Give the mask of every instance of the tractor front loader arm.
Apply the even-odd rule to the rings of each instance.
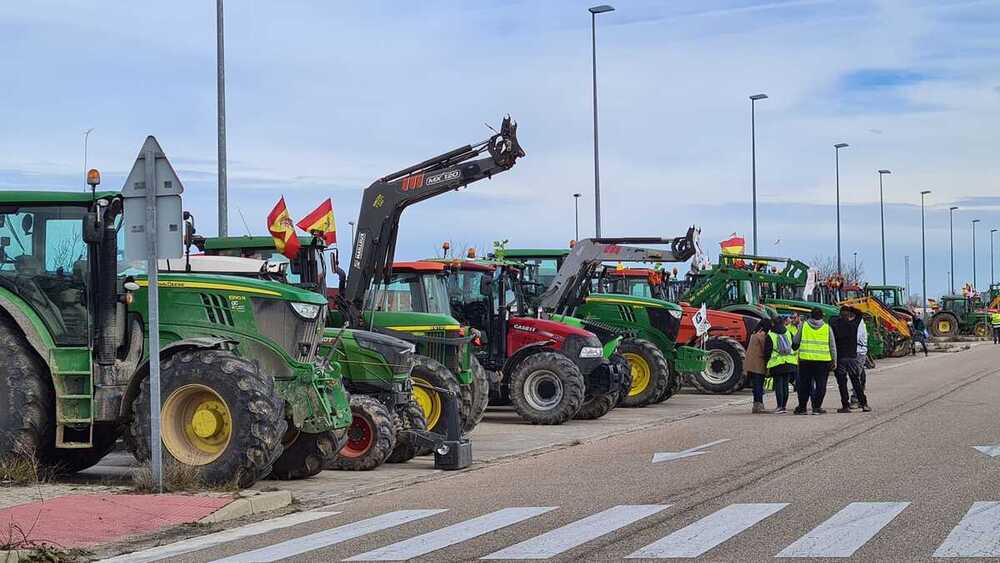
[[[366,293],[372,281],[387,282],[391,271],[401,214],[408,206],[506,171],[513,167],[518,158],[525,156],[516,136],[517,124],[508,116],[503,120],[500,131],[484,141],[461,147],[380,178],[365,190],[357,223],[357,230],[350,259],[350,270],[345,289],[338,298],[340,307],[346,313],[351,326],[361,326],[361,313]],[[484,152],[489,155],[478,159]]]

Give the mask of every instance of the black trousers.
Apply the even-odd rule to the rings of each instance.
[[[839,358],[835,375],[843,407],[847,409],[850,405],[850,396],[847,383],[849,381],[860,406],[867,406],[867,398],[865,394],[864,383],[862,379],[863,373],[863,360],[856,358]]]
[[[1000,344],[1000,327],[994,326],[992,330],[993,334],[994,343],[996,344]]]
[[[782,374],[772,375],[774,382],[774,389],[777,406],[779,408],[786,408],[789,396],[789,379],[795,377],[795,372],[787,372]]]
[[[750,375],[753,398],[754,403],[763,403],[764,391],[764,381],[765,375],[760,373],[755,373],[751,372],[747,374]]]
[[[798,375],[796,381],[796,388],[798,399],[798,410],[804,410],[810,401],[813,409],[821,408],[826,392],[829,375],[830,362],[820,361],[800,360]]]

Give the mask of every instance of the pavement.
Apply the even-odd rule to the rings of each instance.
[[[826,395],[830,413],[822,416],[750,415],[749,396],[680,395],[660,405],[643,409],[617,409],[599,422],[540,428],[513,421],[507,411],[491,411],[488,422],[473,434],[478,462],[473,470],[445,474],[417,466],[359,474],[382,485],[358,484],[325,494],[314,491],[323,482],[340,480],[341,473],[325,472],[320,478],[283,485],[315,493],[299,506],[301,511],[247,523],[239,522],[205,535],[189,533],[114,546],[100,552],[107,557],[130,551],[118,561],[303,561],[370,560],[467,561],[483,558],[603,561],[628,559],[693,558],[709,561],[761,561],[781,557],[843,557],[858,561],[930,561],[942,557],[1000,557],[1000,460],[974,447],[1000,444],[994,406],[1000,399],[1000,347],[977,345],[964,352],[883,361],[868,377],[872,413],[836,414],[837,392]]]

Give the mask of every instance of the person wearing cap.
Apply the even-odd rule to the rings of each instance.
[[[751,383],[753,398],[752,414],[766,414],[769,412],[764,407],[763,399],[764,393],[764,379],[767,372],[769,353],[765,353],[765,346],[771,326],[770,320],[764,319],[758,323],[749,339],[746,351],[746,359],[744,363],[744,369],[746,377]]]
[[[807,404],[811,402],[812,414],[817,415],[827,413],[822,407],[830,371],[835,369],[837,364],[837,348],[833,332],[828,324],[824,321],[822,310],[818,308],[812,308],[809,317],[796,334],[793,340],[793,349],[798,350],[799,358],[799,367],[796,388],[799,404],[793,412],[797,415],[807,414]]]
[[[866,412],[869,410],[861,379],[863,364],[858,355],[860,333],[859,326],[864,324],[860,312],[851,307],[843,307],[839,316],[832,319],[831,323],[837,351],[837,357],[835,375],[842,404],[841,408],[836,411],[840,413],[851,413],[850,400],[847,383],[849,379],[860,408]]]

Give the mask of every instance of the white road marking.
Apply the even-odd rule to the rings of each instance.
[[[597,513],[486,556],[481,559],[547,559],[605,535],[666,509],[671,505],[621,505]]]
[[[482,535],[514,524],[550,511],[557,507],[517,507],[503,509],[377,549],[349,558],[344,561],[401,561],[424,555],[443,548],[469,540]]]
[[[991,458],[1000,456],[1000,445],[994,445],[990,446],[972,446],[977,450]]]
[[[1000,557],[1000,502],[975,502],[957,526],[953,529],[944,542],[934,553],[934,557],[944,558],[951,557]]]
[[[652,460],[652,463],[657,463],[701,455],[708,452],[698,451],[700,450],[729,441],[731,439],[721,439],[712,442],[677,452],[668,452],[654,453]]]
[[[214,562],[215,563],[249,563],[268,562],[291,557],[330,546],[373,533],[444,512],[443,508],[429,510],[400,510],[333,528],[259,549],[234,555]]]
[[[647,558],[692,558],[697,557],[737,535],[786,507],[788,503],[761,503],[757,504],[734,504],[726,507],[691,524],[627,556],[626,559]]]
[[[243,526],[144,550],[102,560],[98,563],[148,563],[204,549],[225,543],[245,538],[339,514],[338,512],[307,511],[284,516]]]
[[[910,504],[909,502],[856,502],[850,504],[779,553],[776,557],[849,557],[888,524]]]

